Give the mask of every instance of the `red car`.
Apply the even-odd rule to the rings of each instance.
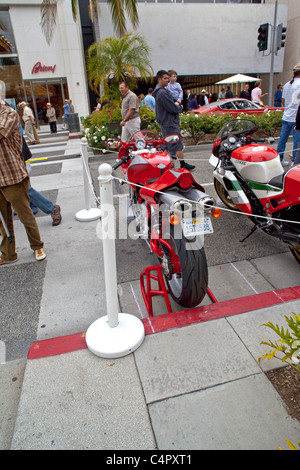
[[[283,112],[284,108],[280,107],[261,106],[253,102],[246,99],[238,98],[233,98],[231,99],[224,99],[216,101],[192,110],[193,113],[198,114],[220,114],[228,113],[234,117],[238,117],[237,116],[242,113],[251,114],[260,114],[266,111],[272,111],[279,110]]]

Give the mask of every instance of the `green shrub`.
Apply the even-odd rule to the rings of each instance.
[[[270,328],[281,338],[277,341],[262,342],[260,343],[271,347],[272,350],[266,353],[258,359],[259,364],[262,359],[268,359],[276,358],[288,364],[300,372],[300,368],[298,365],[300,362],[299,358],[300,356],[300,315],[293,313],[291,317],[284,316],[289,328],[285,329],[270,322],[262,325]],[[283,357],[278,357],[278,353],[282,353]]]
[[[114,122],[119,122],[122,120],[121,111],[121,104],[114,106],[106,105],[98,112],[94,112],[89,116],[85,117],[82,122],[85,129],[84,134],[87,138],[89,146],[94,148],[105,149],[105,141],[104,137],[115,137],[120,134],[120,130],[110,131],[106,128],[108,124]],[[182,113],[180,116],[180,129],[183,137],[191,138],[192,143],[196,144],[203,139],[204,136],[209,136],[212,141],[215,136],[221,129],[225,123],[233,119],[229,114],[197,115],[194,113]],[[254,122],[258,128],[258,131],[268,136],[274,136],[277,130],[281,127],[282,111],[266,111],[260,115],[255,115],[241,114],[239,119],[248,119]],[[157,132],[160,136],[161,131],[156,119],[155,114],[149,108],[142,106],[139,111],[141,119],[146,121],[147,129]]]

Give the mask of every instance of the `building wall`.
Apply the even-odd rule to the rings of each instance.
[[[49,46],[42,32],[40,24],[41,18],[40,6],[41,1],[32,0],[25,2],[11,1],[9,4],[9,10],[15,38],[19,61],[22,73],[23,80],[66,78],[69,92],[69,98],[72,99],[75,109],[79,116],[86,116],[89,112],[89,106],[87,90],[87,83],[83,55],[81,29],[79,19],[76,24],[73,20],[70,1],[64,1],[58,2],[57,24],[54,30],[53,38]],[[47,67],[51,66],[53,68],[46,71],[38,70],[36,74],[33,69],[37,63]],[[0,1],[0,5],[7,5],[8,2],[4,2]]]
[[[270,57],[259,52],[257,46],[258,27],[262,23],[268,22],[272,25],[274,18],[274,4],[225,4],[187,3],[146,3],[138,3],[139,25],[136,31],[144,35],[152,51],[152,66],[155,73],[160,69],[174,68],[179,75],[223,74],[248,73],[262,74],[270,71]],[[99,10],[99,22],[101,39],[114,35],[109,7],[104,2]],[[287,23],[288,6],[280,4],[278,8],[278,22]],[[274,72],[281,72],[283,68],[283,50],[275,57]],[[130,30],[130,22],[127,29]]]

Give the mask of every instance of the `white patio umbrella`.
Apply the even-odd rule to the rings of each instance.
[[[260,79],[256,77],[253,77],[241,74],[236,74],[236,75],[229,77],[223,80],[216,83],[217,84],[227,84],[240,83],[244,83],[252,81],[256,81]]]

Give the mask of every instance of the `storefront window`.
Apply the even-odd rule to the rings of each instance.
[[[17,102],[21,101],[24,95],[23,91],[22,76],[17,54],[15,42],[11,24],[8,10],[0,10],[0,78],[5,84],[6,97],[11,105],[16,108]]]
[[[6,10],[0,10],[0,54],[16,54],[16,50],[14,37],[12,29],[9,14],[10,13]]]
[[[30,80],[23,80],[20,66],[12,27],[8,10],[0,9],[0,80],[5,83],[5,97],[8,103],[21,113],[21,111],[16,105],[22,101],[26,101],[34,112],[38,126],[48,123],[46,116],[46,105],[49,101],[55,109],[58,122],[62,122],[64,99],[69,97],[67,84],[65,78],[58,79]]]

